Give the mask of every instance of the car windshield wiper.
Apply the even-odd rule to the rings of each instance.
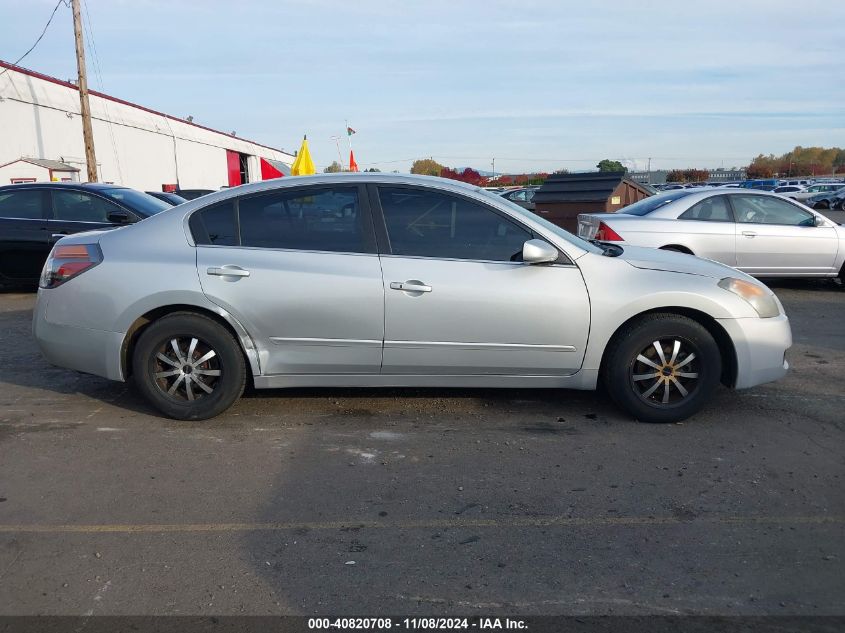
[[[596,239],[592,239],[588,241],[602,249],[604,256],[612,257],[616,257],[622,254],[624,251],[622,247],[618,245],[605,242]]]

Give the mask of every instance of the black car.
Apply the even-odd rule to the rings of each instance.
[[[192,200],[200,197],[214,192],[214,190],[208,189],[178,189],[174,192],[181,197],[187,200]]]
[[[100,184],[52,183],[31,183],[0,186],[0,285],[30,285],[37,282],[44,263],[54,243],[63,236],[84,231],[112,228],[136,222],[171,207],[171,205],[139,191],[120,186]]]
[[[837,189],[820,193],[811,197],[804,201],[806,205],[817,210],[823,210],[825,209],[845,211],[845,184]]]
[[[175,193],[170,192],[152,191],[146,191],[145,193],[158,199],[168,203],[173,206],[187,202],[186,198]]]

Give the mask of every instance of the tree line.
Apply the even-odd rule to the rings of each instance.
[[[826,148],[820,147],[806,147],[796,146],[793,150],[779,156],[773,154],[765,155],[761,154],[754,158],[746,171],[748,178],[796,177],[829,175],[833,176],[840,175],[845,171],[845,149],[837,147]]]
[[[793,150],[779,156],[761,154],[754,158],[746,169],[747,178],[753,179],[779,177],[808,177],[826,175],[845,175],[845,150],[841,148],[806,147],[796,146]],[[414,174],[437,176],[458,180],[476,185],[519,185],[542,184],[550,174],[544,172],[509,175],[501,175],[491,178],[483,176],[476,170],[469,168],[459,170],[443,165],[431,158],[415,160],[410,171]],[[671,170],[667,174],[666,181],[685,183],[709,181],[710,173],[708,169],[688,168]],[[595,167],[601,172],[627,172],[628,170],[619,160],[603,159]],[[565,168],[552,173],[569,173]]]

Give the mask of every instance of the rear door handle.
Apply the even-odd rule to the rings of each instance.
[[[742,233],[745,237],[752,238],[756,236],[757,235],[756,232],[750,231],[742,231]]]
[[[211,267],[207,268],[207,274],[212,276],[237,277],[250,277],[250,271],[234,265],[225,265],[220,267]]]
[[[390,282],[390,289],[399,290],[407,292],[419,292],[423,293],[432,292],[432,287],[416,280],[401,282]]]

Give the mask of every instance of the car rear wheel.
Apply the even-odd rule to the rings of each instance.
[[[673,245],[668,245],[666,246],[660,247],[660,250],[670,251],[682,253],[692,255],[692,251],[684,247]]]
[[[164,317],[150,325],[141,335],[135,348],[132,360],[135,383],[148,402],[168,417],[184,420],[201,420],[213,417],[228,409],[242,394],[246,378],[245,362],[237,342],[228,330],[210,318],[193,313],[176,313]]]
[[[674,314],[653,314],[631,323],[615,336],[603,366],[603,379],[607,390],[616,404],[642,422],[668,423],[683,420],[698,412],[708,400],[717,386],[721,375],[721,356],[717,343],[707,329],[692,319]]]

